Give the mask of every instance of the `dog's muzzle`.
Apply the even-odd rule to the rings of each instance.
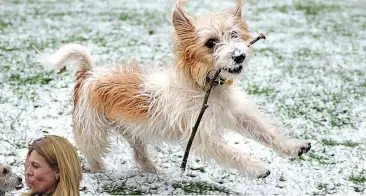
[[[227,68],[225,67],[222,69],[228,72],[233,74],[240,73],[242,71],[243,67],[244,66],[240,65],[239,66],[232,68]]]
[[[242,52],[238,50],[237,50],[232,54],[232,58],[236,64],[240,64],[244,61],[246,56],[245,53]]]
[[[14,188],[17,190],[18,190],[22,189],[24,185],[23,186],[22,179],[21,177],[17,177],[17,181],[18,185]]]

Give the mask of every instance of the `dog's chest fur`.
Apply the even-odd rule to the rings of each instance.
[[[142,95],[149,96],[149,102],[148,119],[145,123],[128,126],[131,129],[138,129],[147,133],[140,134],[149,137],[165,137],[161,139],[181,140],[185,141],[189,138],[190,134],[200,112],[206,92],[202,90],[195,88],[182,78],[178,76],[174,69],[167,69],[169,70],[160,71],[144,75],[143,80]],[[226,128],[234,128],[237,120],[239,103],[234,100],[242,93],[236,85],[231,86],[217,86],[213,88],[208,101],[209,106],[205,112],[199,127],[200,132],[210,132],[213,134]]]

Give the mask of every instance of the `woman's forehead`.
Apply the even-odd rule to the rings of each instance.
[[[29,157],[29,161],[41,163],[46,163],[46,161],[43,156],[39,155],[36,150],[33,150],[30,155]]]

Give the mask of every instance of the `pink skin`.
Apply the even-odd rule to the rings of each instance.
[[[26,160],[26,171],[25,175],[26,183],[32,190],[38,193],[41,193],[48,194],[53,192],[55,187],[56,181],[55,175],[58,173],[58,169],[55,169],[51,168],[44,158],[44,157],[40,156],[34,149]]]

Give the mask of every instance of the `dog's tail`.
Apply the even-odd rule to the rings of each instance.
[[[90,69],[95,66],[94,65],[94,61],[90,53],[87,48],[79,44],[68,44],[63,46],[53,54],[47,54],[41,53],[37,59],[35,60],[38,62],[46,68],[48,69],[52,69],[61,70],[65,69],[65,65],[64,64],[69,61],[76,61],[79,65],[79,69]]]

